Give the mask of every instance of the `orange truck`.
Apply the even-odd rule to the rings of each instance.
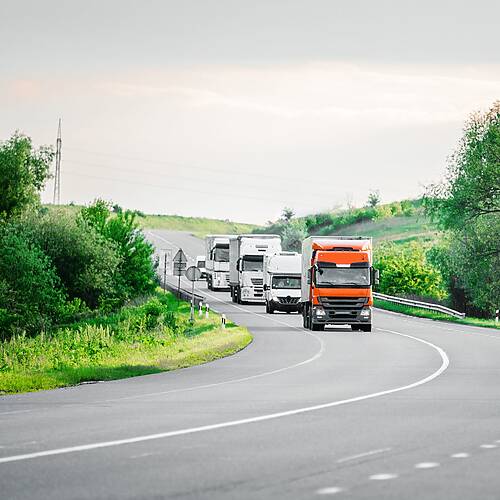
[[[324,330],[326,325],[350,325],[353,330],[370,332],[372,327],[373,285],[378,283],[378,271],[372,267],[372,239],[368,237],[330,236],[326,237],[312,236],[304,240],[302,246],[301,305],[304,327],[313,330]]]

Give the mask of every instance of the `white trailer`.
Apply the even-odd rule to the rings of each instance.
[[[266,312],[271,314],[275,311],[294,312],[299,312],[300,307],[301,287],[301,255],[295,252],[282,252],[272,255],[268,255],[264,257],[263,266],[264,290],[264,294],[266,305]]]
[[[281,252],[281,238],[277,235],[271,235],[249,234],[247,235],[240,235],[230,240],[230,285],[232,300],[237,303],[248,302],[264,302],[263,281],[263,260],[265,255],[269,255]]]
[[[229,245],[230,239],[236,237],[233,235],[208,235],[205,240],[206,246],[206,250],[205,263],[207,279],[207,286],[209,290],[220,290],[229,289]]]

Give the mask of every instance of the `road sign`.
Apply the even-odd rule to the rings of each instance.
[[[175,255],[173,259],[173,275],[175,276],[179,276],[179,277],[183,275],[187,265],[187,258],[182,249],[179,249]],[[179,282],[179,288],[180,286],[180,280]]]
[[[185,275],[188,280],[193,282],[199,280],[201,277],[201,272],[199,268],[195,266],[191,266],[185,271]]]
[[[178,263],[187,264],[187,258],[185,254],[182,249],[179,249],[173,259],[174,264],[175,263]]]

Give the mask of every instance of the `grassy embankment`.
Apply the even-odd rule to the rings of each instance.
[[[208,319],[196,317],[194,325],[189,324],[189,303],[178,302],[172,294],[159,292],[156,296],[149,298],[140,305],[128,306],[113,314],[99,316],[74,324],[59,328],[49,334],[40,334],[32,338],[21,336],[0,343],[0,394],[34,391],[74,385],[84,382],[116,379],[167,371],[203,363],[233,354],[248,345],[252,339],[251,334],[244,328],[229,322],[224,330],[220,328],[220,316],[211,312]]]
[[[234,222],[227,220],[213,219],[201,217],[187,217],[175,215],[155,215],[147,214],[137,211],[137,221],[142,228],[147,229],[161,229],[175,231],[184,231],[189,232],[198,237],[203,238],[208,234],[241,234],[250,233],[260,226],[250,224]],[[74,205],[57,206],[57,210],[73,214],[79,211],[83,207]],[[49,211],[55,208],[51,205],[44,205]]]
[[[496,323],[494,319],[485,319],[470,317],[466,317],[462,319],[433,311],[385,301],[379,299],[375,299],[374,302],[375,307],[382,309],[413,316],[435,320],[444,321],[474,326],[500,329],[500,323]]]
[[[208,234],[240,234],[251,233],[257,226],[255,225],[233,222],[226,220],[211,219],[199,217],[186,217],[174,215],[146,215],[143,217],[139,217],[138,221],[143,228],[150,229],[162,229],[176,231],[187,231],[203,239]]]

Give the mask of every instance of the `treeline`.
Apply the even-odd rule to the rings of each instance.
[[[40,207],[39,194],[49,176],[49,167],[53,158],[52,149],[45,147],[35,149],[29,137],[17,133],[0,145],[0,338],[7,339],[15,335],[32,335],[98,312],[108,312],[135,298],[153,292],[157,284],[152,247],[139,229],[133,212],[122,210],[114,214],[109,204],[100,200],[73,213]]]

